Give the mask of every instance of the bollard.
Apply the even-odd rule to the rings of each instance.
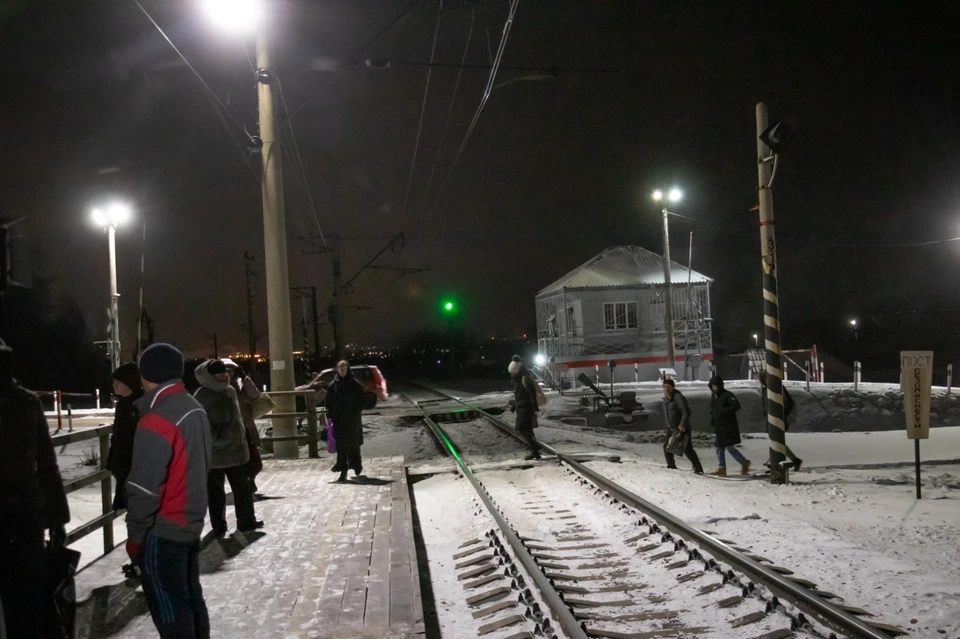
[[[99,410],[101,409],[100,397],[100,393],[99,388],[95,389],[95,393],[96,409]]]
[[[639,367],[638,363],[634,363],[635,373],[635,383],[639,383]]]
[[[854,361],[854,390],[858,390],[859,385],[861,376],[861,363],[858,361]]]
[[[826,380],[825,381],[824,368],[824,362],[819,362],[819,382],[823,384]]]
[[[599,365],[595,365],[596,384],[599,388],[601,382],[600,381],[599,369]]]
[[[72,405],[67,403],[68,432],[73,432],[72,413]]]
[[[953,371],[953,364],[948,364],[947,369],[947,388],[946,393],[948,396],[951,394]]]
[[[750,380],[754,379],[753,378],[753,374],[752,369],[753,368],[748,365],[748,375],[747,379]]]
[[[783,381],[787,381],[789,380],[788,373],[788,363],[784,360],[783,367],[783,375],[782,379]]]
[[[806,385],[806,390],[809,394],[810,391],[811,375],[811,364],[810,360],[806,360],[805,363]]]

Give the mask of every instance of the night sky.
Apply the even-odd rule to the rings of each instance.
[[[290,110],[329,80],[291,119],[323,232],[354,236],[390,236],[403,231],[410,238],[403,252],[387,253],[378,265],[431,268],[398,280],[392,271],[364,272],[347,302],[374,310],[345,312],[350,341],[392,343],[402,334],[439,323],[436,300],[448,293],[461,299],[464,327],[509,338],[533,330],[535,292],[610,245],[635,244],[660,252],[659,219],[648,193],[657,186],[680,186],[687,196],[677,211],[702,222],[672,222],[673,255],[684,264],[689,231],[695,230],[694,268],[714,278],[715,340],[736,353],[762,328],[756,186],[754,105],[761,100],[795,128],[781,158],[774,197],[780,255],[784,347],[810,346],[849,355],[852,316],[863,324],[858,348],[866,361],[893,362],[900,348],[934,347],[942,364],[960,354],[958,271],[960,242],[911,248],[873,247],[960,237],[960,5],[954,2],[690,2],[521,0],[502,65],[558,68],[554,77],[511,82],[495,89],[437,208],[427,216],[488,80],[486,68],[464,70],[426,205],[423,195],[441,136],[458,70],[434,69],[407,213],[402,212],[427,71],[423,67],[398,65],[377,70],[355,62],[369,58],[427,62],[438,11],[435,0],[270,0],[270,30],[277,42],[277,69]],[[26,229],[41,249],[37,266],[82,303],[95,338],[102,339],[108,301],[106,237],[89,223],[89,208],[106,195],[129,198],[138,220],[118,234],[122,333],[127,349],[135,330],[143,215],[147,221],[145,305],[156,321],[157,335],[195,353],[213,350],[207,336],[217,332],[228,350],[245,346],[244,250],[263,258],[259,187],[195,78],[131,0],[7,1],[0,4],[0,111],[4,152],[0,164],[0,209],[3,217],[30,216]],[[256,131],[255,87],[241,42],[212,30],[193,0],[143,0],[145,6],[241,123]],[[459,64],[475,12],[467,62],[486,67],[499,42],[509,2],[449,0],[442,11],[436,61]],[[331,258],[301,253],[311,246],[295,238],[318,231],[293,167],[286,163],[291,286],[321,286],[321,308],[330,296]],[[344,244],[344,273],[348,278],[385,243],[352,240]],[[257,323],[266,330],[264,285],[258,278]],[[501,70],[497,83],[543,72]],[[402,18],[359,54],[359,48],[402,14]],[[344,65],[331,81],[331,61]]]

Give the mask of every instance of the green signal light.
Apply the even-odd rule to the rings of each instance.
[[[449,312],[453,310],[455,305],[451,302],[446,302],[444,305],[444,309]]]

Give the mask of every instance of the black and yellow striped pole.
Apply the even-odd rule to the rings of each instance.
[[[765,103],[760,103],[756,106],[759,219],[761,243],[765,357],[767,383],[766,390],[767,424],[770,453],[771,483],[781,483],[785,481],[782,465],[786,458],[785,419],[782,379],[782,363],[778,296],[777,263],[772,192],[772,179],[775,168],[774,153],[761,137],[768,130],[768,113]]]

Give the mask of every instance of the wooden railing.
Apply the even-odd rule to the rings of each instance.
[[[68,532],[66,543],[70,544],[90,534],[98,529],[103,529],[103,540],[104,554],[108,553],[114,548],[113,521],[123,514],[124,510],[114,511],[112,507],[112,475],[105,467],[109,451],[109,441],[113,428],[112,424],[99,427],[54,435],[51,439],[55,447],[99,438],[99,470],[79,478],[64,482],[64,492],[68,494],[100,481],[102,509],[101,515]]]
[[[307,418],[306,435],[296,435],[264,437],[261,441],[270,442],[272,447],[272,442],[296,440],[301,445],[306,443],[308,447],[308,457],[313,458],[319,458],[319,426],[320,420],[316,403],[316,395],[313,389],[302,390],[265,392],[268,397],[294,396],[304,395],[305,405],[305,412],[272,412],[263,416],[263,419],[290,418]],[[320,409],[319,414],[324,416],[323,424],[326,428],[325,409]]]

